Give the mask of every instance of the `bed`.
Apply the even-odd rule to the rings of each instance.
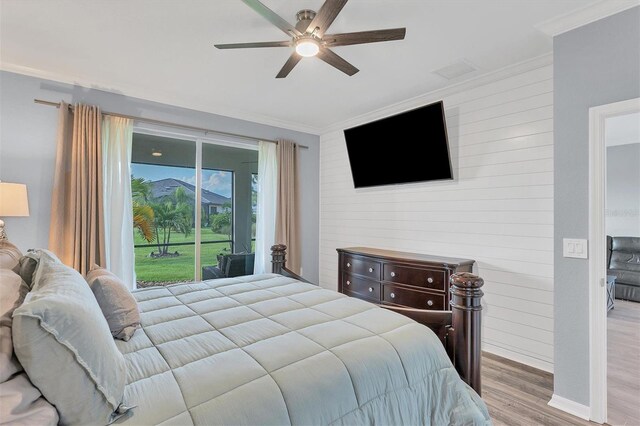
[[[205,424],[385,424],[478,425],[491,424],[486,407],[476,392],[462,380],[452,363],[440,336],[406,316],[297,280],[284,266],[284,250],[274,250],[274,269],[280,273],[249,276],[143,289],[134,292],[141,312],[142,327],[129,342],[117,341],[118,348],[124,354],[128,369],[125,397],[137,405],[130,416],[120,419],[118,423],[135,425],[148,424],[178,425]]]
[[[83,277],[44,252],[35,272],[27,268],[33,263],[20,261],[19,276],[15,267],[17,255],[2,269],[3,291],[14,299],[0,305],[3,361],[0,406],[11,420],[28,424],[56,424],[59,420],[83,417],[94,421],[67,421],[73,423],[144,425],[275,425],[290,424],[491,425],[486,406],[480,398],[479,361],[480,278],[458,275],[452,283],[452,311],[434,312],[407,310],[397,312],[307,283],[286,268],[284,246],[273,246],[273,273],[141,289],[133,292],[142,324],[129,341],[113,340],[99,306]],[[35,282],[30,289],[36,296],[26,295],[25,275]],[[47,314],[35,320],[36,306],[42,306]],[[29,323],[39,332],[28,331]],[[60,317],[69,322],[53,322]]]

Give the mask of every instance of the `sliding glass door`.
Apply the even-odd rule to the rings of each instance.
[[[161,285],[198,280],[202,275],[202,268],[217,266],[219,258],[227,254],[252,251],[255,225],[254,187],[257,168],[257,150],[219,145],[201,140],[186,140],[139,133],[134,133],[132,155],[132,191],[134,210],[134,232],[136,273],[138,286]]]
[[[201,182],[202,218],[200,260],[201,268],[215,267],[223,256],[232,253],[252,253],[252,174],[257,171],[257,151],[228,146],[203,143],[202,148],[202,174]]]

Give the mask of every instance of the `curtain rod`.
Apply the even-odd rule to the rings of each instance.
[[[186,125],[160,120],[151,119],[116,113],[104,111],[101,114],[117,117],[135,120],[136,121],[168,126],[197,131],[206,133],[204,135],[211,133],[225,136],[229,136],[242,139],[254,141],[260,141],[278,144],[278,140],[262,139],[245,135],[209,129]],[[60,102],[54,102],[38,99],[34,99],[34,103],[60,108]],[[308,149],[309,147],[304,145],[296,144],[297,147],[304,149]],[[69,105],[69,109],[73,109],[73,105]]]

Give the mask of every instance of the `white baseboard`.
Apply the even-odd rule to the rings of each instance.
[[[483,342],[482,346],[482,350],[492,354],[500,356],[504,358],[539,369],[553,374],[553,364],[548,362],[519,353],[511,350],[496,346],[487,342]]]
[[[577,417],[587,420],[589,420],[590,416],[590,407],[573,401],[557,395],[553,394],[551,399],[548,403],[548,405],[555,408],[568,413]]]

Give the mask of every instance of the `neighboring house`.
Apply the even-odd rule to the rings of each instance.
[[[152,198],[160,199],[166,197],[172,196],[175,191],[178,187],[183,187],[187,195],[190,199],[195,200],[195,186],[186,182],[172,178],[164,179],[150,182],[151,186],[151,194]],[[211,215],[227,211],[229,207],[223,207],[226,203],[231,204],[232,199],[202,188],[201,194],[204,219],[208,224]]]

